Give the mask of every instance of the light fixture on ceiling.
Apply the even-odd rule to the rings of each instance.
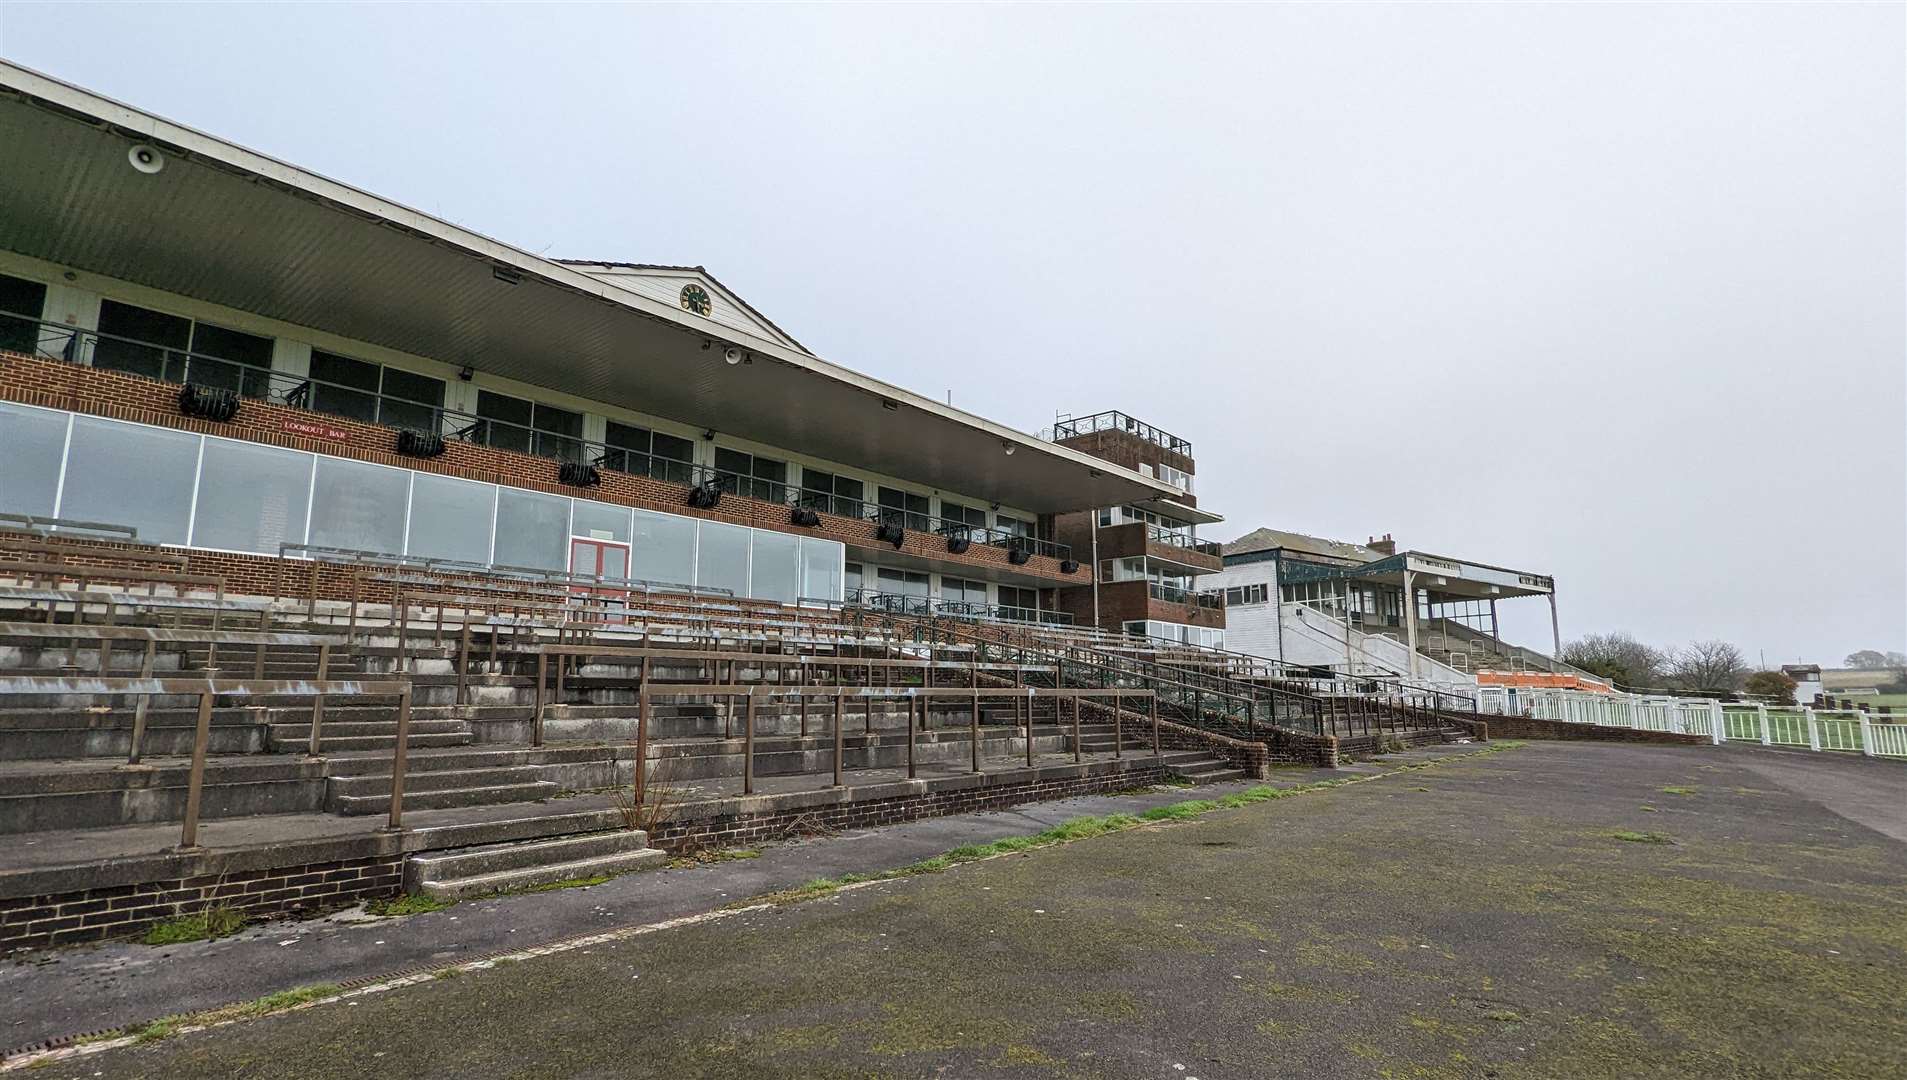
[[[493,279],[513,286],[522,282],[522,274],[514,268],[493,264]]]
[[[471,365],[465,364],[458,370],[458,377],[461,381],[468,382],[472,381],[474,376],[474,370]]]
[[[724,362],[731,366],[737,365],[741,363],[743,359],[743,351],[739,348],[734,346],[730,346],[724,350],[723,356]]]
[[[882,405],[883,409],[889,411],[898,411],[900,407],[899,402],[889,399],[882,399]]]
[[[166,160],[163,154],[155,147],[143,143],[136,144],[129,148],[127,156],[129,164],[138,172],[148,175],[158,174],[164,168]]]
[[[1016,449],[1015,445],[1010,441],[1006,440],[1002,440],[1002,446],[1005,453],[1009,456],[1013,455]]]

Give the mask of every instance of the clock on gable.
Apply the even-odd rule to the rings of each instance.
[[[703,317],[709,316],[712,310],[711,298],[705,289],[698,284],[690,283],[682,288],[679,295],[680,305],[686,310]]]

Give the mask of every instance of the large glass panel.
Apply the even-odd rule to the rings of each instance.
[[[375,364],[314,350],[310,362],[311,389],[310,406],[314,410],[367,422],[376,422],[378,404],[376,394],[379,378],[379,368]]]
[[[911,531],[926,531],[929,527],[929,498],[925,496],[881,486],[878,490],[878,501],[882,509],[882,520],[889,523],[898,524]]]
[[[496,529],[495,563],[499,565],[558,571],[567,570],[568,560],[570,499],[563,497],[505,487],[500,489]]]
[[[403,552],[409,473],[403,470],[321,456],[318,463],[313,500],[309,542],[314,545],[388,554]]]
[[[497,488],[493,485],[419,472],[414,477],[411,499],[411,522],[407,553],[414,556],[480,563],[489,562]]]
[[[0,274],[0,349],[29,354],[38,352],[39,332],[37,322],[42,316],[46,291],[44,284]]]
[[[638,509],[634,513],[632,577],[641,580],[686,586],[693,583],[696,552],[697,519]]]
[[[801,594],[800,537],[776,531],[756,530],[753,537],[753,552],[749,596],[792,604]]]
[[[311,454],[248,443],[207,438],[203,455],[191,541],[194,546],[277,555],[282,544],[304,542],[313,459]]]
[[[749,585],[748,562],[751,530],[745,527],[712,521],[702,521],[700,525],[696,585],[703,588],[726,589],[739,596],[747,595]]]
[[[693,443],[689,440],[657,431],[653,436],[652,461],[650,475],[655,478],[675,483],[688,484],[691,478],[690,464],[693,456]]]
[[[0,511],[52,517],[54,511],[69,414],[0,402]]]
[[[75,417],[60,516],[136,527],[138,539],[180,545],[186,542],[200,436],[191,433],[119,423],[88,417]]]
[[[531,449],[531,426],[533,407],[529,401],[485,390],[479,391],[477,415],[491,421],[478,426],[476,441],[494,447],[525,452]]]
[[[122,371],[154,378],[166,378],[167,359],[172,350],[186,350],[192,333],[190,320],[110,300],[102,300],[98,325],[99,337],[94,349],[93,366]]]
[[[186,381],[235,391],[251,397],[265,397],[268,391],[273,339],[204,323],[196,323],[192,337],[192,352],[196,355],[189,359],[181,377]]]
[[[445,384],[442,380],[387,367],[382,372],[382,398],[379,404],[379,422],[391,427],[404,427],[435,433],[439,432],[438,416],[444,400]]]
[[[582,432],[582,414],[541,404],[535,404],[533,410],[533,426],[537,429],[536,452],[543,456],[572,461],[580,461],[583,457],[583,447],[580,439]]]
[[[578,499],[574,501],[574,515],[571,531],[571,535],[589,537],[595,539],[628,542],[630,538],[630,508]]]
[[[803,600],[844,600],[844,565],[845,547],[841,543],[804,536],[801,540],[802,581],[800,595]]]

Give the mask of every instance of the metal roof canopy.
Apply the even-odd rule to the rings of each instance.
[[[1551,577],[1409,551],[1360,565],[1314,563],[1300,559],[1280,560],[1280,583],[1350,579],[1377,581],[1402,587],[1407,568],[1415,577],[1414,585],[1450,597],[1466,599],[1495,599],[1554,594],[1554,583]]]
[[[1171,486],[772,342],[724,327],[489,238],[0,60],[0,239],[18,253],[545,387],[1041,514],[1172,497]],[[131,168],[127,149],[142,140],[161,148],[169,159],[155,176]],[[746,349],[750,362],[731,366],[722,359],[724,342]]]

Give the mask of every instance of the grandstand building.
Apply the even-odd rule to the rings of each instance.
[[[1105,623],[1179,635],[1222,626],[1222,612],[1191,599],[1188,575],[1217,569],[1217,553],[1192,546],[1191,526],[1217,519],[1194,508],[1187,454],[1135,429],[1034,437],[821,359],[702,267],[545,259],[376,196],[16,66],[0,67],[0,400],[0,511],[135,526],[139,539],[206,553],[196,564],[260,586],[280,557],[345,552],[643,580],[784,602],[852,600],[1029,621],[1089,620],[1096,591]],[[1097,510],[1099,557],[1089,549]]]
[[[1223,570],[1208,580],[1224,594],[1229,648],[1291,665],[1424,679],[1447,685],[1472,685],[1530,672],[1583,676],[1552,657],[1503,640],[1498,619],[1498,603],[1521,598],[1547,598],[1555,652],[1561,653],[1552,577],[1412,550],[1400,551],[1390,535],[1356,544],[1263,527],[1222,547]]]

